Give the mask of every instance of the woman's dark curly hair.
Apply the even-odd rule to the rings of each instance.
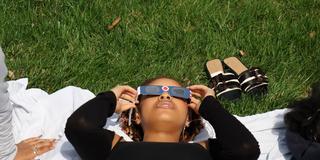
[[[130,111],[126,111],[121,113],[119,120],[120,124],[120,126],[125,133],[131,138],[135,141],[142,141],[144,136],[143,129],[141,125],[136,123],[135,121],[136,117],[135,117],[137,110],[133,108],[131,115],[132,116],[131,125],[129,125],[129,115]],[[183,142],[187,142],[194,139],[194,138],[200,131],[204,126],[202,122],[201,117],[192,110],[189,107],[188,114],[190,122],[188,126],[184,129],[180,136],[180,141]],[[173,79],[165,76],[160,76],[155,78],[149,79],[142,83],[141,86],[148,85],[154,81],[160,79]]]
[[[291,131],[299,134],[306,139],[317,142],[320,142],[320,83],[315,83],[317,84],[312,85],[312,89],[310,94],[308,97],[301,100],[295,101],[287,107],[291,109],[284,117],[284,121],[288,129]]]

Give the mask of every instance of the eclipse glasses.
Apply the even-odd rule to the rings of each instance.
[[[181,87],[173,86],[159,86],[152,85],[148,86],[140,86],[137,88],[138,96],[144,95],[149,96],[147,95],[156,96],[163,94],[165,92],[166,92],[171,96],[177,98],[179,98],[185,100],[189,103],[191,99],[191,92],[189,89]]]

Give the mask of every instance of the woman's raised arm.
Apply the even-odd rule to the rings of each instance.
[[[121,98],[129,100],[133,99],[134,91],[130,91],[127,86],[118,86],[111,90],[113,91],[104,92],[99,94],[94,98],[90,100],[84,104],[69,117],[66,126],[65,132],[66,136],[75,148],[78,153],[82,159],[98,159],[106,159],[110,153],[111,149],[120,137],[113,132],[103,128],[105,125],[108,117],[110,117],[115,111],[118,113],[130,108],[135,107],[134,103],[117,104],[118,99]],[[133,92],[132,94],[129,93]]]

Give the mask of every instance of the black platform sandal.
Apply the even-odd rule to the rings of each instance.
[[[247,93],[254,95],[262,95],[267,93],[268,91],[268,78],[265,74],[260,68],[256,67],[249,68],[249,69],[243,64],[241,62],[238,58],[234,57],[230,57],[225,59],[224,58],[224,62],[226,66],[227,66],[238,75],[238,79],[240,83],[241,87],[242,90]]]
[[[216,93],[216,97],[221,99],[234,100],[240,98],[241,94],[241,90],[239,80],[238,82],[238,78],[234,73],[228,72],[224,72],[223,66],[221,61],[218,59],[207,61],[206,66],[209,73],[210,80],[209,87],[213,89]]]

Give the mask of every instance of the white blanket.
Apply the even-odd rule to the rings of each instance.
[[[67,118],[81,105],[95,96],[93,93],[87,90],[71,86],[63,88],[51,94],[49,94],[40,89],[27,89],[28,79],[25,78],[14,81],[9,81],[9,86],[10,100],[14,107],[13,114],[13,130],[16,143],[31,137],[42,136],[42,138],[57,138],[59,141],[55,149],[39,157],[42,160],[67,160],[80,159],[71,144],[69,143],[64,134],[64,128]],[[261,154],[258,160],[279,160],[290,159],[291,155],[288,150],[284,142],[284,136],[285,128],[283,122],[283,117],[286,110],[285,109],[271,111],[266,113],[243,117],[236,116],[253,134],[258,141],[260,146]],[[117,123],[117,119],[118,115],[115,114],[109,118],[105,128],[115,131],[119,135],[124,137],[125,140],[130,141],[131,139],[121,131]],[[214,137],[215,135],[214,131],[210,124],[205,121],[205,127],[195,139],[195,142]]]

